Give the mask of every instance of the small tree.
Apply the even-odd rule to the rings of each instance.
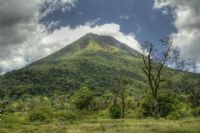
[[[94,97],[94,95],[92,91],[88,88],[86,87],[82,87],[84,88],[80,88],[71,98],[72,104],[73,104],[77,107],[76,108],[81,110],[85,109],[89,109],[90,105],[90,103]]]
[[[157,120],[159,117],[159,106],[158,101],[159,89],[161,84],[177,74],[178,71],[182,69],[183,65],[183,61],[180,60],[179,55],[179,50],[172,47],[172,39],[170,38],[166,38],[162,40],[161,41],[161,45],[162,43],[160,50],[157,50],[152,43],[146,41],[143,49],[143,53],[142,55],[144,67],[142,67],[142,70],[145,74],[148,80],[149,88],[150,88],[154,103],[154,116]],[[173,70],[168,68],[166,65],[168,65],[170,64],[172,65],[174,69]]]
[[[121,109],[119,105],[118,104],[118,98],[120,94],[120,82],[118,78],[115,78],[111,84],[111,90],[113,103],[110,107],[109,110],[110,116],[111,118],[116,119],[120,118],[121,114]]]
[[[125,106],[126,94],[125,96],[126,92],[126,86],[128,82],[128,73],[126,71],[122,71],[120,74],[120,77],[117,78],[112,86],[111,93],[112,91],[113,99],[113,107],[114,107],[118,106],[117,104],[118,97],[119,99],[120,97],[121,107],[119,106],[120,107],[121,109],[121,118],[124,119],[125,115],[125,108],[126,104]]]
[[[120,81],[118,79],[114,79],[113,83],[111,85],[111,90],[113,102],[114,107],[116,104],[117,106],[117,103],[120,91],[120,83],[119,85]]]

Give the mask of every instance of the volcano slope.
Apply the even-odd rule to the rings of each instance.
[[[1,90],[0,97],[12,97],[16,98],[23,97],[29,95],[45,95],[50,96],[55,93],[60,94],[66,93],[66,95],[70,95],[81,87],[88,87],[95,91],[95,95],[103,95],[113,87],[119,85],[119,79],[125,74],[128,79],[128,90],[130,94],[138,94],[143,93],[148,86],[145,76],[141,70],[142,61],[141,54],[131,48],[127,45],[122,43],[111,37],[107,36],[100,36],[95,34],[89,33],[81,38],[75,42],[52,54],[29,65],[22,69],[9,72],[1,77]],[[176,77],[171,81],[174,82],[173,89],[178,87],[176,84],[183,73]]]

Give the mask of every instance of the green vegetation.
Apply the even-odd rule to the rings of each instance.
[[[94,96],[93,93],[89,88],[83,87],[84,88],[80,88],[71,98],[72,104],[73,104],[77,107],[76,108],[81,110],[85,109],[89,109],[91,105],[92,104],[90,104],[93,99]]]
[[[199,124],[200,108],[200,104],[199,100],[200,94],[200,75],[186,72],[180,72],[170,80],[160,85],[159,95],[158,96],[159,112],[161,119],[157,121],[153,119],[154,113],[153,109],[154,107],[153,98],[150,94],[147,80],[141,69],[142,59],[139,53],[132,50],[127,46],[110,37],[100,36],[89,34],[79,40],[61,50],[22,69],[10,72],[0,77],[0,132],[17,132],[21,133],[26,132],[59,132],[115,132],[162,133],[195,133],[200,132]],[[193,80],[188,80],[184,82],[182,80],[186,77]],[[166,71],[173,71],[172,69],[165,67]]]
[[[121,110],[120,106],[116,105],[114,105],[109,108],[110,117],[113,119],[117,119],[121,117]]]
[[[15,132],[16,133],[25,133],[29,132],[34,133],[49,133],[54,132],[59,133],[63,133],[67,132],[72,133],[122,133],[174,133],[199,133],[200,129],[199,124],[199,119],[195,119],[175,120],[177,121],[171,120],[165,120],[143,119],[127,119],[123,120],[119,119],[115,120],[115,119],[111,120],[111,119],[89,119],[85,120],[72,122],[68,122],[54,121],[50,123],[44,122],[36,122],[32,123],[28,122],[18,123],[7,122],[6,124],[1,122],[0,123],[0,132],[7,133]]]

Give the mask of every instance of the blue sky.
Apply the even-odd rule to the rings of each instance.
[[[160,10],[153,9],[154,5],[154,0],[81,0],[76,3],[76,7],[72,8],[69,10],[63,11],[60,9],[58,9],[44,17],[42,20],[43,23],[47,23],[53,21],[60,21],[59,25],[60,27],[68,25],[71,27],[75,28],[76,26],[83,25],[89,21],[98,20],[94,23],[97,25],[102,25],[108,23],[114,23],[119,24],[122,32],[127,34],[131,32],[135,34],[137,40],[141,43],[147,40],[151,41],[156,42],[160,39],[171,34],[172,32],[176,32],[176,29],[173,24],[173,17],[171,13],[170,8],[166,8],[168,14],[165,14]]]
[[[180,49],[181,58],[186,59],[192,59],[196,61],[197,68],[196,72],[200,72],[200,4],[200,0],[194,0],[190,1],[186,0],[0,0],[0,74],[3,74],[9,71],[19,69],[60,49],[70,44],[89,32],[90,32],[100,35],[106,35],[111,36],[136,50],[141,51],[141,46],[144,41],[151,41],[159,50],[159,40],[167,36],[173,37],[173,47],[176,47]]]

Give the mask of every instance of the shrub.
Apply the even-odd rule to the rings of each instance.
[[[136,108],[138,109],[129,109],[126,113],[127,118],[134,118],[139,119],[144,118],[143,111],[141,108]]]
[[[174,120],[180,119],[182,116],[179,112],[174,112],[170,113],[167,117],[167,119]]]
[[[177,110],[176,108],[178,101],[177,95],[173,92],[168,90],[161,90],[159,95],[158,98],[159,112],[160,116],[166,118],[168,115]],[[141,106],[144,111],[143,113],[145,117],[152,116],[154,115],[154,107],[153,98],[151,96],[147,95],[146,96],[143,101],[142,106]]]
[[[106,105],[104,99],[100,97],[97,97],[93,98],[90,102],[90,110],[93,111],[97,111],[101,110],[106,109]]]
[[[48,117],[47,113],[40,111],[34,111],[30,113],[29,116],[29,120],[32,122],[38,121],[41,122],[45,121],[49,118]]]
[[[192,115],[196,117],[196,116],[200,116],[200,107],[196,107],[198,108],[192,109]]]
[[[51,108],[47,107],[38,107],[36,108],[32,111],[31,111],[29,115],[29,119],[31,122],[38,121],[40,122],[47,121],[51,118],[49,117],[52,116],[52,112]]]
[[[112,119],[116,119],[120,118],[121,114],[121,110],[120,106],[116,105],[112,105],[114,106],[111,106],[109,110],[110,116]]]
[[[58,112],[54,115],[54,116],[59,119],[64,121],[68,121],[75,120],[79,118],[79,114],[69,110],[64,111]]]
[[[73,105],[75,105],[76,108],[81,110],[85,109],[89,109],[90,105],[90,103],[94,97],[94,95],[92,91],[88,88],[86,87],[82,87],[84,88],[80,88],[71,98],[71,101]]]

